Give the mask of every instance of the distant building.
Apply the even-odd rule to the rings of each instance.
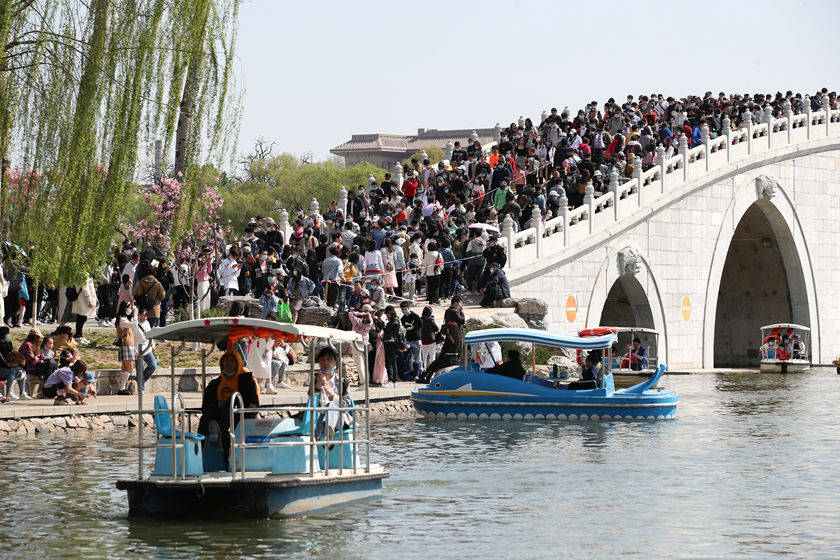
[[[430,147],[444,148],[449,141],[454,142],[459,141],[464,147],[471,135],[475,133],[482,145],[494,141],[498,131],[494,128],[444,130],[419,128],[417,135],[373,134],[353,134],[350,140],[330,150],[332,154],[343,157],[347,166],[351,166],[363,162],[368,162],[381,168],[390,170],[393,166],[423,148]]]

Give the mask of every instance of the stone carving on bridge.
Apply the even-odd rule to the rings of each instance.
[[[765,175],[761,175],[755,179],[756,189],[756,196],[759,198],[772,199],[775,194],[776,188],[780,186],[778,182],[772,177]]]
[[[635,249],[627,248],[620,251],[617,256],[617,262],[619,274],[620,275],[628,274],[635,275],[639,273],[641,269],[641,257]]]

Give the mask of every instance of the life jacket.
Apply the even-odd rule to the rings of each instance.
[[[244,367],[241,353],[236,348],[231,348],[222,355],[219,362],[221,367],[222,360],[227,356],[230,355],[236,359],[237,365],[237,371],[233,376],[229,376],[222,373],[220,377],[220,382],[217,388],[216,395],[219,407],[223,407],[230,397],[239,391],[239,386],[240,378],[244,373],[249,375],[252,373]],[[255,384],[258,397],[259,395],[259,384]]]

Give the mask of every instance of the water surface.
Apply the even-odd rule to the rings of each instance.
[[[664,384],[680,394],[677,420],[654,422],[468,422],[394,418],[375,423],[375,459],[391,471],[381,498],[294,520],[158,521],[128,519],[125,495],[113,487],[116,479],[136,475],[135,431],[57,433],[0,441],[0,558],[351,558],[765,558],[769,557],[840,558],[840,436],[837,410],[840,399],[840,378],[831,368],[798,375],[704,375],[667,377]]]

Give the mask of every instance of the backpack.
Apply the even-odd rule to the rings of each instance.
[[[65,293],[67,301],[73,302],[77,300],[79,295],[79,291],[77,290],[75,286],[69,286],[65,288]]]
[[[140,311],[147,311],[154,307],[153,303],[148,293],[148,289],[144,290],[142,290],[140,294],[136,295],[134,299],[136,305]],[[148,288],[150,289],[155,284],[153,284]]]

